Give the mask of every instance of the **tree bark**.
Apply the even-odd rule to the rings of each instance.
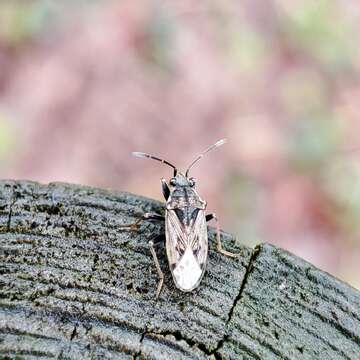
[[[262,244],[253,249],[237,245],[231,235],[222,232],[224,248],[242,252],[240,259],[227,258],[215,251],[214,230],[210,229],[210,253],[206,274],[198,289],[190,293],[182,293],[173,286],[163,246],[159,246],[157,250],[161,266],[165,274],[165,284],[160,299],[154,300],[158,278],[148,244],[150,239],[164,231],[164,223],[144,221],[137,232],[119,228],[120,224],[129,223],[149,211],[164,212],[162,203],[132,194],[74,185],[58,183],[46,185],[24,181],[1,181],[0,189],[0,358],[117,359],[137,358],[156,359],[360,359],[360,293],[354,289],[288,252],[267,244]]]

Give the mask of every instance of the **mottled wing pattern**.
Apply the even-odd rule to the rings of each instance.
[[[169,263],[171,268],[178,262],[181,253],[183,253],[187,242],[185,233],[182,229],[182,225],[177,216],[174,210],[167,210],[165,219],[166,233],[166,246]]]
[[[198,210],[197,216],[193,226],[190,231],[191,237],[191,246],[197,258],[198,262],[201,266],[205,265],[207,259],[208,247],[208,240],[206,220],[205,213],[203,210]]]
[[[186,208],[182,210],[167,210],[166,215],[166,246],[167,254],[171,270],[173,274],[176,285],[183,290],[190,290],[197,286],[201,279],[204,271],[207,257],[208,245],[207,228],[204,210],[193,208]]]

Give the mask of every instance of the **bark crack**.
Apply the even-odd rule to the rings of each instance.
[[[141,335],[139,342],[139,350],[137,352],[133,353],[132,358],[135,359],[136,359],[141,356],[142,351],[141,350],[142,343],[146,335],[149,334],[148,329],[147,331],[147,326],[146,329]]]
[[[147,329],[142,334],[139,343],[140,348],[133,356],[134,360],[135,359],[142,355],[141,349],[141,345],[146,336],[161,336],[165,337],[170,335],[175,337],[176,341],[183,341],[191,348],[197,347],[201,351],[203,352],[205,356],[211,357],[215,357],[215,359],[221,359],[221,356],[218,352],[222,347],[229,337],[227,333],[228,326],[233,316],[234,311],[237,305],[241,299],[246,285],[247,285],[248,279],[252,271],[257,258],[261,250],[261,247],[256,247],[253,251],[252,255],[246,268],[245,274],[238,293],[229,311],[228,316],[225,323],[225,329],[223,337],[219,340],[214,349],[211,350],[203,344],[196,341],[192,339],[187,338],[179,331],[174,331],[152,332]]]
[[[141,345],[146,336],[155,337],[161,336],[165,338],[166,340],[166,336],[173,336],[177,342],[182,341],[186,343],[189,348],[190,349],[196,347],[206,355],[210,356],[212,355],[212,351],[211,351],[203,344],[197,342],[184,336],[180,331],[166,331],[154,332],[147,330],[142,333],[139,343],[140,347],[140,349],[133,356],[134,360],[135,359],[140,356],[141,356]],[[185,348],[183,351],[186,352]]]
[[[12,187],[11,201],[9,205],[9,211],[7,225],[7,232],[10,232],[11,225],[12,213],[13,207],[17,199],[14,192],[14,190]]]
[[[221,359],[221,355],[217,353],[223,346],[226,341],[227,341],[229,337],[227,333],[227,329],[230,322],[233,316],[234,311],[238,303],[241,299],[246,285],[247,285],[248,279],[254,267],[254,263],[255,263],[258,256],[261,251],[261,247],[257,245],[254,249],[245,272],[244,278],[242,282],[238,293],[228,314],[228,317],[225,324],[225,332],[223,338],[219,340],[215,349],[210,352],[210,355],[214,355],[216,359]]]
[[[93,264],[91,268],[91,272],[89,278],[88,277],[88,281],[90,284],[92,280],[97,269],[100,258],[98,254],[96,253],[93,260]]]
[[[70,337],[70,341],[74,341],[73,340],[77,334],[77,329],[78,325],[77,324],[75,325]]]

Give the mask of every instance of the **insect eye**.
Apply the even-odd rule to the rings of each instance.
[[[171,186],[175,186],[176,184],[176,179],[175,178],[171,178],[170,180],[170,184]]]
[[[191,187],[195,186],[196,181],[195,178],[190,178],[189,181],[189,183]]]

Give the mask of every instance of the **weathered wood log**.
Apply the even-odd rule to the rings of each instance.
[[[183,293],[174,288],[168,270],[163,291],[158,301],[154,299],[158,279],[148,246],[148,240],[163,231],[163,225],[145,221],[137,233],[118,228],[120,224],[127,223],[149,211],[163,211],[162,203],[126,193],[58,183],[43,185],[32,182],[2,181],[0,188],[0,358],[49,358],[78,359],[97,358],[196,359],[360,359],[360,293],[356,290],[284,250],[264,244],[252,249],[235,245],[232,235],[221,233],[226,249],[242,252],[243,256],[235,260],[218,254],[212,241],[207,272],[199,288],[190,293]],[[160,247],[158,251],[163,270],[167,270],[164,248]],[[214,241],[214,231],[210,229],[210,239]]]

